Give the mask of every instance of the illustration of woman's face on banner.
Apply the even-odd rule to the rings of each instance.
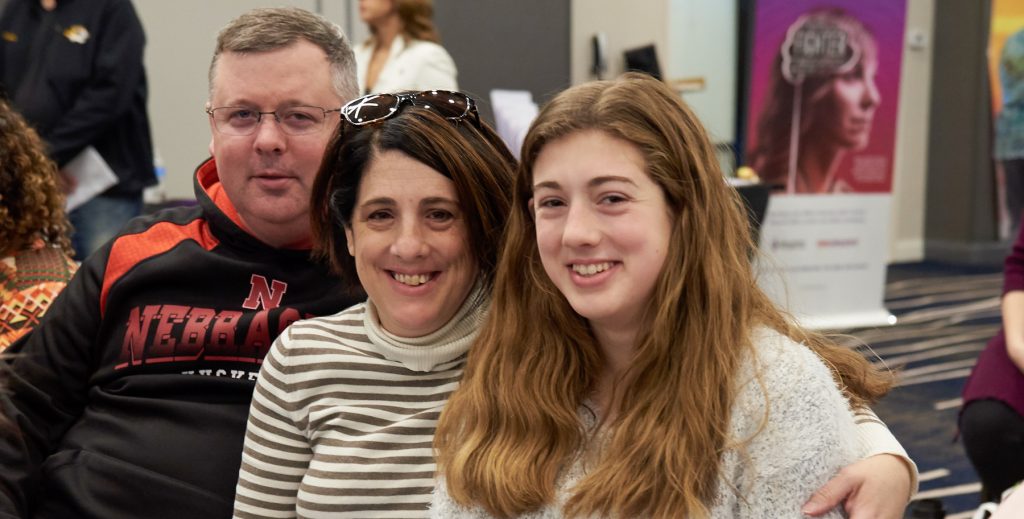
[[[821,90],[818,99],[811,99],[810,108],[801,140],[809,144],[819,140],[819,145],[832,146],[858,151],[864,149],[868,144],[876,108],[880,105],[881,99],[875,80],[878,68],[877,50],[872,45],[862,45],[859,61],[847,71],[836,74],[830,78]]]

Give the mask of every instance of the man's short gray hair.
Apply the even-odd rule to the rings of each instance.
[[[209,85],[211,96],[219,56],[225,52],[266,52],[281,49],[301,40],[305,40],[321,48],[325,53],[331,68],[333,86],[337,94],[345,101],[355,98],[358,94],[355,59],[348,41],[339,27],[322,16],[303,9],[291,7],[253,9],[232,20],[218,34],[216,46],[209,70]]]

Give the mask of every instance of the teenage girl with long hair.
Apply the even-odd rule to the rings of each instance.
[[[758,288],[750,257],[753,246],[738,195],[724,181],[706,132],[689,108],[665,84],[643,75],[629,73],[618,80],[585,84],[565,91],[543,109],[526,138],[488,318],[469,353],[463,379],[442,414],[434,439],[442,481],[435,492],[434,517],[799,517],[805,498],[844,466],[865,455],[854,431],[854,410],[885,395],[892,381],[857,354],[796,325]]]

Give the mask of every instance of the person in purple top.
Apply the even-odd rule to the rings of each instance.
[[[1005,260],[1003,295],[1001,305],[1003,327],[980,355],[963,391],[963,406],[960,417],[960,429],[966,452],[982,481],[982,501],[997,501],[1005,490],[1024,478],[1024,228],[1021,228],[1010,254]]]

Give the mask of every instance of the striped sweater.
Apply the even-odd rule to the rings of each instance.
[[[426,517],[434,483],[433,434],[442,407],[461,376],[467,350],[483,318],[487,305],[481,290],[475,290],[447,326],[423,338],[406,339],[393,336],[380,327],[372,301],[360,304],[332,316],[297,322],[276,340],[260,371],[252,403],[243,453],[234,511],[235,518],[324,517],[393,518]]]

